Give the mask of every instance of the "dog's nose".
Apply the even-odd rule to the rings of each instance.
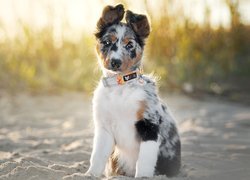
[[[111,64],[112,68],[119,68],[121,66],[122,62],[120,59],[111,59]]]

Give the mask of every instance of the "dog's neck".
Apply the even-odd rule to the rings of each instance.
[[[142,74],[142,70],[141,68],[137,68],[133,71],[130,71],[127,73],[116,72],[108,70],[103,70],[103,76],[102,80],[104,87],[111,87],[116,86],[123,85],[127,83],[129,83],[135,80],[141,79]]]

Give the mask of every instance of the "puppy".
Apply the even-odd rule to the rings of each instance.
[[[142,74],[141,67],[141,63],[145,40],[150,33],[150,26],[147,17],[144,15],[136,14],[128,10],[125,16],[126,23],[121,22],[125,13],[123,5],[120,4],[114,7],[112,6],[106,6],[97,24],[97,33],[95,34],[97,41],[97,51],[99,58],[99,63],[103,72],[103,76],[97,88],[94,93],[93,102],[93,114],[95,129],[93,149],[90,161],[90,166],[86,174],[100,177],[105,172],[107,176],[111,176],[120,175],[138,177],[151,177],[155,175],[160,175],[173,176],[177,174],[180,168],[181,162],[181,145],[174,119],[171,115],[168,108],[159,98],[157,92],[156,84],[153,78]]]

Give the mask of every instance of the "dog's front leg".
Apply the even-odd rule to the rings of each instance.
[[[114,140],[112,135],[107,130],[102,127],[96,127],[95,132],[93,148],[90,161],[90,167],[86,173],[88,175],[93,175],[99,177],[101,176],[103,172],[107,161],[112,152],[114,144]]]
[[[138,159],[136,165],[136,172],[135,177],[150,177],[154,176],[155,168],[157,160],[159,148],[159,142],[150,140],[148,141],[142,141],[140,145],[140,149]]]
[[[158,137],[159,130],[159,126],[150,120],[144,118],[136,123],[136,127],[139,137],[140,135],[141,140],[139,153],[137,162],[136,163],[136,172],[135,177],[150,177],[154,176],[155,168],[157,161],[160,143]]]

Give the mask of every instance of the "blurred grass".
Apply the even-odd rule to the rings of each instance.
[[[157,73],[162,77],[164,87],[181,89],[184,83],[190,83],[194,88],[202,90],[211,90],[211,85],[215,84],[215,83],[225,89],[241,86],[239,81],[235,82],[236,79],[243,80],[246,84],[250,79],[250,37],[247,35],[250,34],[250,27],[240,23],[236,26],[230,29],[226,29],[222,27],[214,29],[209,26],[200,26],[186,20],[185,24],[172,26],[169,22],[168,17],[165,17],[154,23],[152,33],[148,43],[147,53],[149,61],[149,67],[155,69]],[[245,84],[245,87],[236,87],[242,89],[250,87]]]
[[[152,19],[152,31],[147,44],[147,62],[146,67],[147,71],[154,69],[156,73],[161,77],[161,82],[162,90],[180,90],[186,92],[198,93],[199,92],[226,96],[232,99],[247,95],[249,100],[250,83],[250,26],[242,23],[239,10],[239,1],[235,1],[225,0],[230,13],[231,20],[229,29],[222,26],[216,28],[212,27],[209,21],[210,16],[209,9],[205,12],[205,19],[203,24],[198,24],[193,22],[189,19],[183,17],[181,22],[177,19],[183,14],[179,11],[171,14],[163,6],[161,17],[157,20]]]
[[[88,92],[92,90],[95,84],[95,81],[98,76],[98,71],[96,71],[96,62],[95,58],[93,37],[84,34],[76,43],[62,38],[62,42],[57,42],[53,35],[53,28],[47,27],[39,31],[34,32],[31,27],[21,24],[22,28],[22,36],[18,36],[13,39],[6,39],[0,43],[0,82],[1,80],[0,88],[10,91],[20,91],[43,92],[56,92],[66,90],[84,90]]]
[[[237,12],[237,5],[228,3],[231,10],[231,28],[227,29],[221,27],[214,29],[207,21],[202,25],[195,24],[186,18],[182,23],[175,21],[175,17],[167,13],[162,13],[161,17],[157,19],[152,19],[152,31],[146,46],[145,71],[149,72],[153,71],[161,77],[161,90],[182,90],[187,83],[193,90],[197,90],[219,94],[224,94],[232,90],[240,92],[243,90],[248,92],[250,88],[249,79],[250,81],[250,26],[242,24],[240,20],[240,16]],[[21,35],[13,38],[3,38],[0,42],[0,89],[4,89],[10,92],[28,91],[33,92],[58,92],[66,90],[76,90],[90,92],[94,89],[96,82],[100,76],[97,66],[97,59],[94,52],[95,46],[95,40],[93,34],[82,34],[78,41],[71,41],[65,38],[60,41],[54,38],[53,27],[49,26],[36,31],[24,23],[20,23]],[[4,32],[4,27],[0,27],[1,32]]]

